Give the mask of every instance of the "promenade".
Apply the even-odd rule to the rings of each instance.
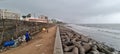
[[[56,30],[56,26],[52,27],[47,30],[50,32],[46,33],[48,32],[41,32],[34,36],[33,38],[34,39],[30,41],[30,42],[22,44],[22,45],[16,48],[13,48],[2,53],[0,54],[53,54],[54,46],[54,44],[55,40],[54,42],[55,38]]]

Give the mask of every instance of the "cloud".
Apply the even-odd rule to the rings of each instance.
[[[115,1],[111,0],[28,0],[30,1],[26,0],[3,0],[5,1],[1,1],[0,4],[0,8],[5,8],[13,10],[15,10],[19,11],[24,14],[27,13],[34,13],[32,14],[36,13],[36,15],[40,15],[43,14],[49,16],[51,18],[56,18],[64,21],[67,22],[72,23],[70,22],[75,23],[120,23],[119,21],[120,19],[118,19],[120,16],[119,17],[120,9],[120,1],[118,0],[113,0]],[[117,22],[116,20],[117,18]]]

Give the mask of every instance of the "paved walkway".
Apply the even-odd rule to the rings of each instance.
[[[54,44],[55,40],[54,42],[55,38],[56,30],[56,26],[55,26],[51,28],[50,28],[48,33],[44,32],[43,33],[39,33],[35,36],[33,40],[32,39],[29,43],[23,44],[23,45],[16,48],[14,48],[5,52],[2,53],[3,54],[53,54],[54,46]],[[1,54],[1,53],[0,53],[0,54]]]

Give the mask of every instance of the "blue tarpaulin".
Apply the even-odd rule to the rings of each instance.
[[[9,46],[13,46],[15,43],[15,41],[13,40],[8,41],[4,42],[3,46],[5,47]]]

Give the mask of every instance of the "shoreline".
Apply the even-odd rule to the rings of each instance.
[[[74,45],[76,45],[77,44],[77,42],[80,42],[80,43],[83,42],[85,40],[85,44],[86,46],[85,46],[84,45],[81,47],[82,48],[84,49],[82,53],[84,52],[85,54],[86,52],[91,53],[92,50],[94,49],[94,52],[92,52],[92,53],[95,53],[96,52],[96,53],[105,53],[105,54],[120,53],[116,50],[114,48],[110,47],[100,42],[97,41],[93,39],[89,38],[88,37],[81,34],[76,33],[76,32],[70,29],[64,27],[64,28],[61,28],[60,30],[64,30],[59,33],[61,34],[61,39],[62,39],[63,49],[65,54],[66,53],[66,54],[69,53],[69,50],[72,50],[70,49],[68,50],[68,51],[66,51],[66,48],[71,48],[71,46],[74,46],[74,47],[72,47],[72,49],[73,51],[71,51],[72,54],[75,51],[73,50],[75,47]],[[80,38],[78,37],[77,38],[73,38],[71,39],[71,37],[70,36],[74,34],[77,34],[77,36],[87,37],[81,40],[80,40]],[[67,46],[67,44],[72,42],[73,45],[70,45],[70,46],[69,45]],[[76,39],[74,40],[75,44],[73,44],[73,42],[69,40],[73,40],[73,39]],[[68,38],[67,35],[66,35],[67,33],[71,33],[71,35],[68,35]],[[64,38],[67,40],[67,43],[65,43],[66,41],[64,41]],[[79,46],[80,47],[81,44],[78,44],[77,47]],[[76,40],[80,40],[80,41],[76,41]],[[77,48],[77,49],[80,49],[80,48]],[[85,50],[85,49],[88,49],[88,50]],[[90,41],[89,43],[88,41]],[[86,43],[87,41],[88,43]],[[80,53],[80,51],[78,51]],[[67,31],[65,32],[65,31]],[[71,32],[72,32],[72,33]],[[65,34],[66,33],[66,34]],[[91,44],[91,45],[90,45]],[[88,45],[89,45],[89,46]],[[86,48],[87,47],[87,48]],[[89,49],[88,49],[89,48]]]
[[[95,28],[88,27],[80,26],[72,24],[73,25],[68,24],[67,25],[63,25],[66,27],[73,30],[74,31],[81,34],[85,34],[84,35],[96,40],[100,42],[105,43],[105,44],[118,50],[119,52],[120,50],[120,46],[119,42],[120,42],[119,36],[120,35],[107,32],[104,32],[99,30]]]

